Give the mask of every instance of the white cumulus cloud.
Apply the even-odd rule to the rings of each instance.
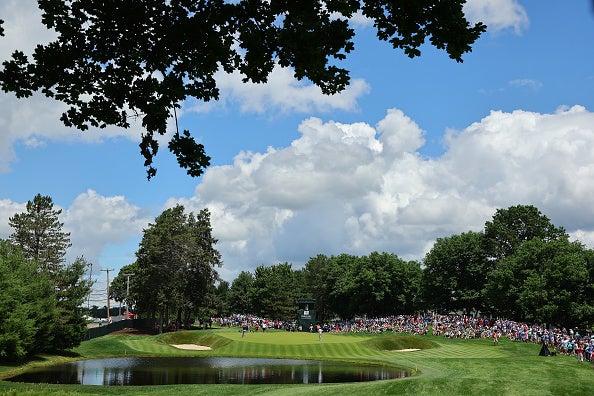
[[[191,197],[171,198],[163,207],[182,203],[188,211],[210,210],[214,236],[220,241],[216,246],[223,255],[224,266],[219,270],[224,279],[231,280],[242,270],[253,270],[256,266],[288,261],[297,267],[318,254],[349,254],[366,255],[373,251],[392,252],[405,259],[421,260],[437,238],[472,230],[481,230],[497,209],[520,204],[535,205],[557,225],[565,227],[572,237],[592,248],[594,243],[594,207],[590,204],[594,190],[594,114],[582,106],[560,107],[554,113],[540,113],[518,110],[511,112],[495,111],[463,129],[446,133],[446,153],[439,158],[426,158],[418,153],[424,142],[424,131],[401,110],[391,109],[374,125],[360,122],[347,124],[312,117],[304,120],[299,127],[300,136],[287,146],[260,153],[244,152],[235,157],[233,164],[209,168]],[[158,213],[148,213],[121,196],[103,196],[89,189],[77,197],[63,212],[64,228],[72,233],[72,256],[83,255],[94,263],[111,246],[126,245],[131,239],[140,240],[142,230]],[[1,237],[9,237],[8,217],[24,210],[24,203],[0,200]],[[137,246],[131,246],[130,263]]]
[[[467,0],[464,10],[466,16],[472,23],[483,22],[488,26],[488,30],[492,32],[497,32],[509,29],[513,29],[516,34],[522,33],[529,26],[529,19],[526,11],[521,5],[518,0]]]
[[[130,238],[137,238],[152,219],[141,208],[130,203],[122,196],[114,196],[108,197],[97,194],[93,189],[80,194],[64,212],[64,230],[71,233],[72,247],[69,252],[70,259],[83,255],[87,260],[95,264],[99,262],[99,257],[109,245],[125,245]],[[130,262],[134,262],[133,251]]]
[[[0,202],[0,238],[7,239],[15,231],[9,225],[9,218],[13,216],[18,213],[22,213],[26,211],[26,203],[20,203],[14,202],[9,199],[2,199]]]
[[[192,101],[186,106],[186,110],[201,112],[213,111],[232,104],[238,106],[241,112],[261,114],[266,113],[308,113],[314,111],[324,112],[334,110],[352,111],[357,109],[357,102],[358,98],[370,92],[370,87],[363,79],[353,79],[348,87],[342,92],[332,95],[324,95],[319,87],[303,81],[295,80],[292,68],[284,68],[277,65],[269,76],[268,82],[264,84],[244,83],[241,75],[237,72],[230,74],[219,72],[216,76],[217,85],[220,90],[220,100],[216,102],[202,102]]]
[[[446,137],[447,151],[441,158],[424,158],[417,151],[423,144],[424,131],[400,110],[392,109],[374,126],[363,123],[345,124],[313,118],[305,119],[298,129],[302,135],[286,148],[269,149],[266,153],[241,153],[233,164],[208,169],[193,198],[175,199],[194,212],[206,206],[211,210],[213,228],[225,261],[222,273],[232,280],[240,270],[251,269],[257,265],[288,261],[298,266],[314,255],[347,253],[365,255],[375,250],[393,252],[406,259],[421,259],[437,238],[471,230],[480,231],[497,209],[519,204],[535,205],[557,225],[563,226],[575,237],[583,236],[589,243],[594,229],[594,209],[590,202],[594,192],[594,154],[590,148],[594,145],[594,114],[580,106],[572,106],[548,115],[518,110],[510,113],[497,111],[459,131],[450,131]]]

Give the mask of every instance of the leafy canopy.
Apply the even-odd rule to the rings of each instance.
[[[165,134],[167,121],[188,96],[204,101],[217,100],[220,94],[214,76],[219,71],[241,73],[244,82],[265,83],[275,65],[292,68],[297,79],[308,79],[326,94],[338,93],[349,84],[349,72],[338,65],[354,48],[354,32],[347,19],[359,12],[373,21],[379,39],[387,42],[410,57],[420,56],[420,46],[427,40],[459,62],[486,28],[481,22],[471,27],[461,9],[466,0],[273,0],[269,1],[251,0],[38,0],[43,24],[57,33],[57,39],[49,44],[36,46],[31,60],[23,51],[16,50],[0,70],[0,86],[6,92],[12,92],[18,97],[30,97],[35,91],[67,104],[70,108],[60,117],[65,125],[86,131],[90,126],[103,128],[109,125],[128,128],[132,119],[140,119],[144,129],[140,146],[149,179],[157,173],[152,161],[159,149],[157,136]],[[187,130],[177,130],[167,146],[190,176],[200,176],[211,162],[202,144],[198,144]]]
[[[222,265],[221,254],[214,248],[217,241],[212,235],[212,228],[210,222],[210,213],[206,208],[196,214],[192,213],[186,214],[183,205],[164,210],[144,231],[143,237],[136,254],[137,260],[135,265],[123,269],[122,274],[130,272],[134,281],[130,286],[131,295],[137,299],[137,310],[150,317],[158,313],[160,318],[169,318],[169,310],[177,311],[179,319],[183,310],[188,318],[200,307],[205,305],[213,290],[215,282],[219,277],[215,268]]]
[[[553,240],[567,236],[564,228],[553,225],[548,217],[543,214],[535,207],[531,205],[518,205],[503,209],[498,209],[491,220],[486,222],[484,233],[484,248],[487,254],[490,258],[497,259],[508,257],[514,254],[519,246],[523,243],[535,238],[539,238],[545,241]]]
[[[442,312],[462,311],[466,314],[478,311],[485,311],[483,294],[482,290],[487,279],[489,268],[489,262],[482,248],[483,234],[471,231],[461,234],[443,238],[438,238],[429,252],[425,255],[422,283],[424,299],[429,308]]]

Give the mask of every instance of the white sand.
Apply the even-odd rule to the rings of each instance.
[[[419,349],[402,349],[398,350],[394,350],[393,352],[411,352],[421,350]]]
[[[179,349],[190,350],[209,350],[213,349],[211,347],[194,344],[171,344],[171,346],[172,346]]]

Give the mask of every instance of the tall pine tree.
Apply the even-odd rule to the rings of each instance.
[[[62,231],[63,224],[58,220],[62,210],[55,210],[51,197],[37,194],[32,201],[27,201],[26,212],[9,217],[9,225],[16,231],[10,236],[10,240],[21,248],[25,257],[34,260],[40,264],[41,268],[53,274],[57,273],[62,267],[67,249],[71,246],[70,239],[70,234]]]
[[[65,260],[66,251],[71,246],[69,233],[62,231],[63,223],[59,221],[59,216],[63,211],[54,208],[52,197],[37,194],[32,201],[27,201],[26,212],[17,214],[9,218],[9,225],[15,230],[9,239],[22,250],[24,257],[36,263],[42,276],[49,276],[52,282],[55,301],[58,314],[51,324],[50,330],[54,337],[50,345],[45,346],[46,350],[64,350],[79,345],[86,332],[86,321],[83,317],[81,307],[91,290],[92,283],[84,278],[84,273],[89,264],[81,256],[73,263],[66,265]]]

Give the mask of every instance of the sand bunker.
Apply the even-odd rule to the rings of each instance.
[[[208,346],[204,346],[195,344],[171,344],[171,346],[172,346],[179,349],[188,350],[211,350],[212,348]]]
[[[421,350],[419,349],[402,349],[398,350],[393,350],[393,352],[411,352]]]

